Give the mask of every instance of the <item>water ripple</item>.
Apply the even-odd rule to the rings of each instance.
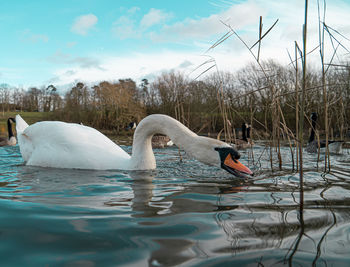
[[[283,163],[280,171],[277,157],[269,158],[269,151],[262,143],[252,150],[242,151],[242,162],[254,170],[255,176],[249,179],[238,179],[222,170],[204,165],[182,153],[182,162],[177,148],[156,149],[157,171],[100,171],[57,169],[24,166],[18,146],[0,148],[0,225],[2,240],[0,251],[4,265],[26,265],[30,262],[34,265],[94,265],[113,266],[117,265],[164,266],[185,265],[192,266],[217,266],[235,264],[268,266],[293,265],[338,265],[347,266],[350,262],[349,250],[350,240],[350,154],[347,148],[344,155],[331,155],[332,170],[328,173],[322,173],[323,159],[311,154],[304,154],[305,171],[304,190],[300,193],[299,174],[293,171],[292,157],[289,148],[282,148]],[[16,256],[12,251],[21,251],[21,257]],[[122,146],[130,153],[130,146]],[[300,203],[301,193],[304,199]]]

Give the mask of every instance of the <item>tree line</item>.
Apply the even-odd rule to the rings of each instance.
[[[290,66],[283,66],[271,60],[261,63],[265,71],[263,75],[260,68],[253,64],[249,64],[235,73],[227,72],[216,72],[202,77],[198,80],[194,80],[182,73],[173,71],[161,74],[151,82],[144,78],[139,85],[131,79],[122,79],[112,82],[104,81],[92,86],[79,81],[64,93],[60,92],[54,85],[44,86],[40,88],[32,87],[27,90],[0,85],[0,105],[2,111],[26,111],[49,112],[52,119],[82,123],[100,129],[111,129],[121,132],[129,122],[134,121],[138,122],[148,114],[160,113],[169,115],[177,119],[196,132],[203,134],[218,133],[228,124],[233,128],[239,128],[243,122],[251,123],[255,129],[268,133],[272,133],[274,127],[279,127],[275,120],[283,120],[291,131],[295,131],[295,104],[297,100],[297,93],[300,89],[296,82],[299,74]],[[327,95],[329,106],[329,126],[334,135],[345,136],[349,127],[350,111],[350,67],[344,67],[340,69],[330,69],[326,76]],[[321,117],[325,114],[321,103],[323,98],[322,85],[322,75],[316,70],[309,69],[307,78],[306,113],[317,112]],[[281,110],[282,117],[275,112],[276,107]],[[226,117],[222,116],[223,111],[222,106],[226,108]],[[319,121],[320,127],[324,127],[323,122]]]

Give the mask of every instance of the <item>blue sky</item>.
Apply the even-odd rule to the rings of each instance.
[[[138,81],[145,77],[150,79],[165,71],[176,70],[192,76],[191,71],[207,59],[203,54],[220,37],[229,29],[219,21],[227,21],[250,45],[257,39],[259,15],[263,17],[265,31],[278,18],[279,22],[263,42],[262,59],[272,58],[284,64],[288,63],[287,49],[292,52],[295,39],[301,44],[301,29],[303,21],[304,1],[244,0],[235,1],[227,0],[180,0],[176,1],[116,0],[74,0],[66,1],[18,0],[14,1],[2,0],[0,4],[0,84],[4,83],[25,88],[32,86],[44,86],[50,84],[63,87],[78,81],[94,83],[104,80],[117,80],[121,78],[131,78]],[[237,38],[232,38],[207,54],[215,59],[220,70],[235,71],[253,59]],[[327,2],[327,11],[326,22],[350,38],[350,1],[340,0],[333,0]],[[310,49],[317,45],[317,0],[310,1],[309,27],[310,31],[309,42]],[[347,60],[347,53],[340,51],[342,60]],[[349,48],[349,41],[342,39],[343,44]]]

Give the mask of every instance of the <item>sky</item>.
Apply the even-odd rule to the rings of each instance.
[[[200,65],[208,60],[215,60],[217,68],[211,69],[208,73],[219,70],[234,72],[255,59],[237,36],[232,36],[215,48],[207,50],[232,27],[249,46],[258,39],[259,17],[263,17],[263,33],[278,19],[278,23],[263,40],[261,48],[261,59],[273,59],[286,65],[290,62],[288,52],[294,57],[294,44],[295,40],[302,47],[302,29],[305,5],[303,0],[179,0],[175,1],[155,0],[47,0],[0,0],[0,84],[5,84],[26,89],[33,86],[39,87],[53,85],[64,88],[79,81],[95,84],[101,81],[115,81],[119,79],[131,78],[138,82],[145,78],[151,81],[161,73],[171,71],[179,71],[193,79],[211,64]],[[325,23],[336,30],[332,33],[342,44],[338,49],[338,61],[348,61],[348,52],[344,48],[350,49],[350,32],[350,0],[331,0],[326,3]],[[309,0],[308,33],[307,47],[309,51],[318,46],[318,11],[317,0]],[[338,45],[334,39],[332,44],[326,34],[325,51],[326,62],[332,57],[332,47]],[[319,64],[319,54],[316,50],[310,57],[310,63]]]

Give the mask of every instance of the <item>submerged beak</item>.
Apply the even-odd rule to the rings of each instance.
[[[231,154],[228,154],[225,160],[221,166],[229,172],[237,176],[242,176],[241,173],[251,175],[253,175],[253,172],[247,167],[241,163],[237,160],[233,159],[232,158]]]

